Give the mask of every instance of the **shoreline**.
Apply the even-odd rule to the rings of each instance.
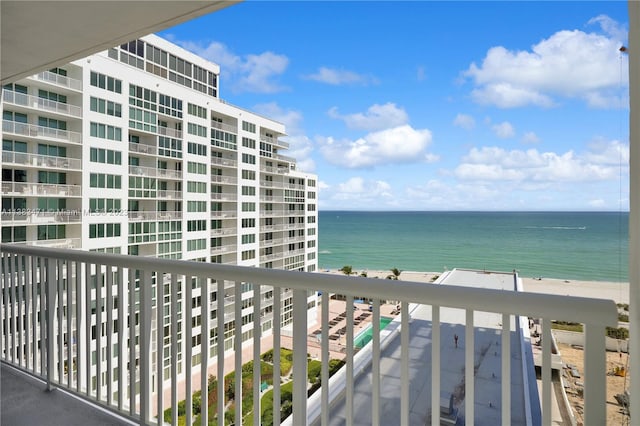
[[[576,280],[568,280],[556,278],[537,278],[520,276],[525,292],[539,293],[614,300],[617,303],[629,304],[629,282],[598,281]],[[442,272],[402,271],[399,278],[400,280],[427,283],[431,283],[434,278],[442,274]],[[384,279],[391,274],[390,270],[365,270],[368,277]],[[321,269],[318,273],[323,273],[344,275],[339,269]],[[355,275],[351,276],[358,276],[363,270],[354,269]]]

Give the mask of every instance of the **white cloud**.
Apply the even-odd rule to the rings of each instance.
[[[249,54],[242,56],[235,54],[223,43],[212,42],[207,45],[189,41],[179,41],[174,41],[184,48],[210,61],[220,65],[222,74],[225,79],[225,87],[230,86],[234,92],[274,93],[287,90],[285,86],[280,85],[276,80],[279,75],[283,74],[288,66],[289,60],[287,56],[268,51],[258,54]]]
[[[387,103],[383,105],[375,104],[369,107],[365,113],[359,113],[343,115],[339,114],[337,107],[333,107],[328,111],[328,115],[332,118],[344,121],[348,128],[371,131],[400,126],[408,123],[409,118],[405,110],[396,106],[394,103]]]
[[[329,67],[320,67],[316,73],[304,76],[302,78],[332,85],[362,85],[377,84],[378,80],[374,77],[356,73],[352,71],[328,68]]]
[[[533,132],[527,132],[523,135],[522,139],[522,143],[527,144],[536,144],[540,141],[537,135]]]
[[[606,206],[606,202],[602,199],[593,199],[595,200],[590,200],[588,203],[591,207],[596,208],[602,208]]]
[[[579,155],[571,151],[560,154],[551,152],[540,152],[536,149],[508,151],[502,148],[494,147],[473,148],[456,168],[453,173],[457,178],[466,181],[478,180],[483,181],[502,181],[535,183],[589,182],[619,179],[621,171],[626,174],[628,170],[628,147],[621,144],[617,141],[599,143],[591,146],[589,151]]]
[[[466,130],[471,130],[476,127],[475,126],[475,120],[472,116],[464,114],[458,113],[453,122],[454,126],[457,126],[462,128]]]
[[[616,22],[605,16],[600,16],[589,21],[600,25],[605,34],[589,33],[578,30],[565,30],[557,32],[533,46],[530,51],[511,51],[501,46],[490,48],[481,64],[472,63],[464,75],[472,79],[477,87],[472,92],[472,97],[476,103],[493,105],[503,108],[509,108],[531,105],[550,107],[555,106],[557,97],[580,98],[593,107],[608,107],[621,105],[619,48],[624,40],[625,33]],[[625,74],[622,83],[626,85],[628,79]]]
[[[626,29],[619,23],[606,15],[600,15],[593,18],[588,21],[589,25],[595,24],[599,24],[603,32],[607,34],[611,37],[617,40],[624,41],[628,38],[628,33]]]
[[[413,129],[409,124],[367,134],[358,140],[350,140],[346,139],[338,140],[331,137],[318,139],[320,151],[328,162],[348,168],[360,168],[371,167],[382,164],[405,163],[428,160],[425,150],[430,144],[432,140],[431,132],[426,129]]]
[[[497,136],[502,139],[512,138],[515,134],[515,131],[512,125],[508,122],[503,122],[492,126],[492,129]]]
[[[353,208],[365,205],[368,206],[378,206],[392,201],[394,197],[393,190],[389,184],[382,180],[366,180],[359,176],[354,176],[342,182],[325,189],[330,189],[331,191],[325,191],[321,198],[321,202],[344,208]]]

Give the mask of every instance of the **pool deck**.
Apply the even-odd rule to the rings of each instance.
[[[340,300],[330,299],[329,304],[329,354],[331,359],[344,359],[346,339],[345,333],[346,327],[346,301]],[[308,351],[312,358],[317,359],[321,359],[321,343],[317,336],[321,329],[321,320],[322,310],[321,303],[319,303],[317,313],[317,323],[308,329]],[[354,303],[354,337],[368,327],[372,320],[373,315],[369,311],[369,305],[365,303]],[[380,309],[380,316],[393,318],[397,316],[396,312],[396,303],[391,304],[381,304]],[[283,346],[286,347],[285,342],[287,338],[283,336]],[[361,318],[357,322],[356,318]]]

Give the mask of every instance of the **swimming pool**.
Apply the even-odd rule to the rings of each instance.
[[[357,335],[354,340],[354,347],[357,349],[362,349],[366,344],[372,340],[373,330],[372,324],[369,324],[366,328]],[[380,317],[380,330],[384,329],[389,323],[393,321],[393,318],[389,317]]]

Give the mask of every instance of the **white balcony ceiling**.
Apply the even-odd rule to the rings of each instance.
[[[151,33],[159,31],[202,15],[208,14],[239,2],[241,0],[184,1],[20,1],[2,0],[0,4],[1,24],[1,45],[0,56],[1,84],[5,84],[50,68],[58,66]]]

